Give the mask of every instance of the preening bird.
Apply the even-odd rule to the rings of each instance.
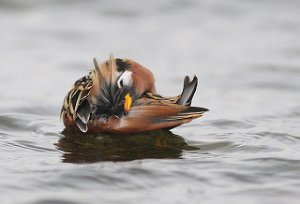
[[[76,81],[72,88],[65,97],[61,113],[61,117],[67,130],[76,132],[99,133],[135,133],[160,129],[170,129],[202,116],[208,109],[200,107],[191,107],[191,102],[197,87],[198,80],[195,75],[192,80],[187,76],[185,76],[183,90],[180,95],[173,97],[164,97],[156,93],[154,78],[152,72],[135,61],[128,59],[116,59],[111,55],[109,60],[99,64],[94,58],[94,64],[95,68],[87,75]]]

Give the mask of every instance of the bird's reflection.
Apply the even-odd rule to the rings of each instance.
[[[63,162],[72,163],[91,163],[101,161],[127,161],[141,159],[154,158],[158,159],[167,158],[180,158],[183,150],[193,150],[198,149],[197,147],[189,146],[182,137],[178,136],[167,130],[161,130],[139,134],[122,136],[110,135],[83,135],[71,133],[65,131],[61,133],[64,135],[56,144],[59,150],[63,151]]]

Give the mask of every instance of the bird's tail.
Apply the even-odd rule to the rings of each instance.
[[[186,106],[190,106],[192,101],[192,99],[196,90],[198,82],[198,78],[195,76],[194,75],[192,82],[188,76],[186,76],[184,80],[184,83],[183,90],[179,98],[176,103],[182,105]]]

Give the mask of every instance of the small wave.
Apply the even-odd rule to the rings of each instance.
[[[50,152],[50,151],[54,152],[57,150],[44,147],[40,146],[39,147],[36,143],[29,141],[21,140],[17,140],[12,142],[7,142],[6,145],[11,147],[15,149],[15,147],[25,149],[31,150],[39,152]]]
[[[86,202],[79,202],[74,200],[72,201],[68,201],[64,199],[59,199],[57,198],[53,199],[55,198],[51,199],[50,198],[48,199],[44,199],[38,200],[32,203],[35,204],[82,204]],[[69,199],[67,200],[71,200],[73,199]]]
[[[58,123],[58,119],[53,119],[53,116],[44,116],[31,114],[17,113],[6,113],[0,115],[0,130],[3,132],[17,133],[22,131],[27,132],[37,132],[35,133],[43,132],[44,127],[52,127],[57,129]],[[59,131],[55,131],[53,132],[57,132]]]
[[[209,126],[210,125],[218,128],[225,129],[230,129],[237,128],[246,129],[251,128],[254,126],[251,124],[240,121],[231,120],[223,119],[219,119],[217,120],[212,120],[207,122]]]
[[[295,136],[287,133],[275,132],[264,131],[262,132],[258,132],[254,135],[261,137],[266,137],[271,138],[288,145],[300,144],[300,138],[299,136]]]
[[[16,113],[9,113],[5,114],[0,114],[0,137],[4,139],[1,142],[1,146],[9,152],[14,151],[18,148],[38,152],[50,152],[57,151],[53,145],[53,140],[59,137],[57,122],[50,117],[41,116],[37,115]]]

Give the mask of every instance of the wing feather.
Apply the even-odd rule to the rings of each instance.
[[[76,81],[72,89],[70,90],[65,98],[61,112],[61,118],[70,117],[77,125],[79,129],[83,132],[87,132],[87,123],[89,122],[90,118],[93,113],[92,106],[96,105],[102,107],[107,107],[115,105],[115,99],[117,88],[116,83],[118,75],[116,61],[111,53],[109,60],[103,63],[99,64],[95,58],[93,60],[95,68],[94,70],[90,72],[88,76],[83,77]]]
[[[204,112],[208,111],[208,109],[200,107],[190,107],[186,105],[181,105],[177,103],[179,97],[165,97],[155,94],[148,93],[142,98],[136,101],[136,107],[132,107],[133,114],[139,114],[149,118],[155,122],[172,121],[182,121],[190,119],[194,119],[202,116]]]
[[[82,132],[86,132],[87,130],[87,124],[89,120],[92,110],[91,104],[89,100],[90,90],[92,87],[92,83],[91,72],[90,75],[83,77],[76,81],[73,87],[69,92],[67,95],[64,100],[63,106],[61,110],[61,118],[67,117],[71,117],[75,122],[79,128]]]

